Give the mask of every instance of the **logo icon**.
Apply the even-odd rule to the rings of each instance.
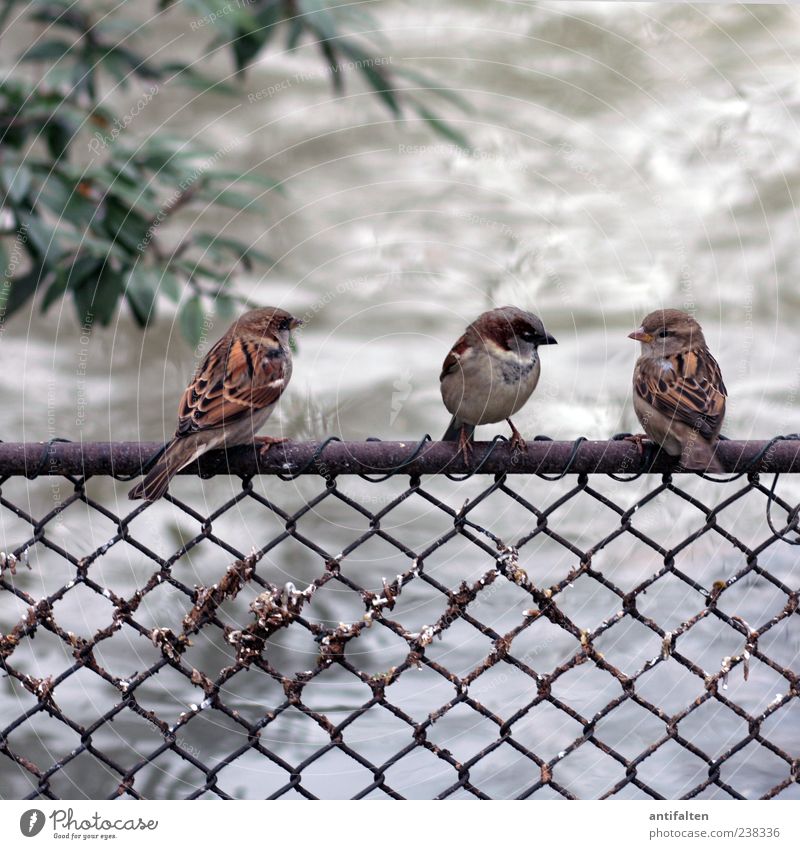
[[[29,809],[22,814],[20,818],[20,829],[22,834],[28,837],[32,837],[38,835],[44,827],[45,821],[45,815],[41,810],[35,809]]]

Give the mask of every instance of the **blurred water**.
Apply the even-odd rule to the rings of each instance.
[[[267,431],[295,438],[440,435],[447,422],[436,382],[443,357],[466,323],[492,304],[515,303],[540,313],[560,344],[543,352],[543,377],[535,398],[515,419],[523,434],[599,438],[635,427],[629,379],[637,351],[626,336],[646,312],[663,304],[695,310],[723,370],[731,398],[725,432],[735,438],[759,438],[800,429],[796,404],[800,358],[797,222],[800,17],[792,6],[590,3],[388,2],[378,10],[390,61],[423,70],[462,93],[471,110],[441,109],[475,146],[469,155],[440,140],[417,120],[392,121],[352,74],[343,97],[335,98],[312,46],[269,54],[252,70],[236,108],[219,96],[201,95],[186,110],[186,90],[162,90],[128,131],[141,139],[160,123],[215,150],[234,144],[224,167],[251,166],[286,183],[286,196],[269,195],[266,221],[215,219],[279,260],[267,275],[240,279],[241,291],[260,303],[279,304],[309,319],[299,341],[293,381]],[[86,353],[70,304],[14,317],[2,336],[3,439],[31,441],[58,436],[85,440],[166,439],[174,428],[175,406],[196,359],[167,317],[143,336],[124,312],[112,329],[95,328]],[[580,723],[544,703],[514,724],[514,736],[547,760],[581,734]],[[538,768],[505,743],[471,772],[473,782],[492,796],[515,796],[538,778]],[[578,795],[599,795],[622,778],[622,769],[586,744],[556,766],[555,779]],[[641,777],[669,799],[679,796],[706,775],[703,763],[672,743],[641,765]],[[597,737],[630,757],[661,736],[664,724],[629,702],[598,723]],[[430,797],[454,783],[455,771],[428,752],[416,751],[387,771],[387,783],[406,796]],[[346,741],[376,763],[411,742],[407,727],[373,708],[349,728]],[[464,761],[496,737],[496,727],[461,707],[431,727],[429,737]],[[717,755],[748,731],[734,713],[712,701],[680,725],[683,736]],[[708,535],[681,553],[680,567],[707,588],[745,566],[741,553]],[[533,699],[530,678],[499,666],[477,679],[470,693],[505,719]],[[727,763],[722,777],[744,795],[757,795],[783,779],[787,766],[752,744]],[[556,695],[588,717],[619,693],[618,683],[586,663],[560,678]],[[597,648],[628,674],[661,651],[655,635],[626,618],[604,636]],[[663,565],[649,549],[624,536],[599,555],[594,566],[628,589]],[[85,724],[115,703],[119,693],[86,670],[57,687],[56,702]],[[708,673],[742,648],[740,637],[707,618],[680,640],[680,650]],[[127,596],[147,580],[153,564],[129,545],[118,545],[92,567],[93,580]],[[366,525],[358,514],[328,500],[304,520],[305,532],[330,552],[340,552]],[[700,694],[703,684],[671,660],[643,678],[636,690],[674,713]],[[351,796],[371,780],[353,761],[332,751],[305,773],[304,786],[321,796]],[[552,525],[576,546],[587,548],[619,521],[583,495],[560,510]],[[703,598],[676,580],[663,579],[640,600],[640,609],[668,629],[703,608]],[[78,736],[40,714],[12,737],[17,750],[46,765],[74,748]],[[453,696],[452,686],[427,670],[402,675],[388,696],[418,720]],[[132,522],[131,531],[165,556],[200,526],[160,503]],[[234,796],[263,797],[284,783],[284,772],[249,754],[220,772],[219,785]],[[96,735],[96,745],[127,765],[159,742],[145,722],[128,712]],[[542,621],[521,634],[513,649],[545,674],[575,652],[574,640]],[[383,526],[416,551],[447,529],[447,516],[411,498]],[[76,503],[49,536],[74,552],[89,553],[113,535],[113,524]],[[244,553],[264,543],[280,525],[246,502],[214,523],[214,531]],[[749,578],[725,594],[723,609],[758,627],[786,601],[767,581]],[[258,569],[268,580],[304,586],[321,571],[321,559],[288,540],[265,557]],[[265,744],[295,763],[325,740],[307,716],[288,713],[265,730]],[[480,576],[492,563],[474,547],[454,541],[426,560],[426,569],[448,587]],[[190,722],[183,745],[208,764],[236,748],[239,731],[213,712]],[[428,651],[456,673],[465,674],[491,650],[487,638],[460,622]],[[580,627],[592,628],[619,609],[619,600],[586,577],[565,593],[561,606]],[[408,558],[377,542],[356,550],[342,566],[373,590],[409,565]],[[334,718],[369,699],[367,687],[331,669],[303,693]],[[109,621],[111,606],[101,597],[77,587],[55,610],[62,627],[87,636]],[[184,677],[166,669],[137,694],[167,720],[201,699]],[[156,798],[185,795],[201,776],[172,755],[137,776],[138,791]],[[127,627],[97,651],[110,672],[127,676],[153,662],[158,651]],[[252,719],[284,698],[276,684],[254,669],[233,678],[225,699]],[[75,574],[67,562],[39,545],[14,583],[37,597],[53,591]],[[559,580],[578,564],[565,548],[540,537],[523,550],[522,566],[540,586]],[[696,529],[700,517],[666,497],[636,519],[665,546]],[[104,795],[116,787],[116,776],[83,755],[52,783],[63,796]],[[16,667],[42,677],[71,664],[60,640],[41,630],[13,655]],[[755,662],[748,683],[733,675],[726,695],[748,710],[760,710],[788,685],[767,666]],[[516,625],[529,602],[510,584],[476,602],[476,617],[502,634]],[[532,516],[497,494],[475,516],[508,542],[533,530]],[[205,542],[173,567],[184,584],[213,583],[230,563],[230,555]],[[411,630],[433,622],[444,611],[443,597],[412,581],[394,615]],[[268,657],[283,672],[312,667],[318,647],[292,630],[274,635]],[[383,672],[405,654],[386,629],[373,628],[357,641],[361,669]],[[364,607],[346,590],[329,587],[310,604],[309,617],[330,622],[358,620]],[[71,490],[16,480],[3,485],[3,495],[37,517]],[[762,499],[749,495],[722,514],[748,544],[766,536]],[[176,627],[186,604],[165,587],[148,597],[136,617],[144,626]],[[181,479],[173,489],[204,515],[212,511],[237,483],[220,478],[203,484]],[[314,479],[285,484],[266,478],[255,485],[289,512],[322,488]],[[760,647],[784,665],[797,668],[800,632],[794,616]],[[797,706],[772,716],[767,735],[798,756]],[[347,480],[341,488],[378,510],[403,486]],[[168,16],[161,29],[177,55],[195,59],[203,42]],[[230,662],[225,650],[198,637],[186,659],[209,674]],[[788,547],[772,547],[759,562],[796,588],[796,557]],[[541,510],[575,481],[548,484],[538,479],[513,485]],[[16,716],[34,699],[6,678],[0,685],[1,715]],[[456,508],[481,484],[429,481],[425,487]],[[125,486],[96,479],[88,491],[116,512],[126,512]],[[2,548],[11,549],[28,534],[24,523],[0,508]],[[5,761],[0,762],[0,797],[28,793],[23,775]],[[620,503],[632,503],[648,484],[592,483]],[[25,611],[9,592],[0,597],[0,627],[10,628]],[[731,491],[690,480],[685,486],[709,504]],[[231,622],[248,620],[245,593],[230,610]],[[288,80],[292,84],[254,102],[246,96]],[[800,486],[783,480],[780,491],[798,500]]]

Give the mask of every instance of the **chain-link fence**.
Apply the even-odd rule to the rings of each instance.
[[[248,447],[208,457],[174,481],[168,497],[152,506],[124,499],[128,483],[157,445],[0,444],[0,657],[5,675],[0,688],[0,796],[7,798],[133,797],[138,798],[406,798],[800,798],[800,739],[797,532],[800,498],[793,476],[763,482],[763,474],[797,470],[799,442],[781,437],[768,443],[723,443],[718,451],[730,474],[715,482],[677,472],[667,457],[643,455],[630,442],[532,442],[525,454],[513,454],[507,444],[477,445],[471,470],[449,444],[431,443],[287,444],[260,458]]]

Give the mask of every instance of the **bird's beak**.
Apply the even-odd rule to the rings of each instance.
[[[643,327],[641,327],[636,330],[629,334],[628,333],[628,338],[645,343],[649,343],[653,341],[653,336],[645,331]]]
[[[556,339],[553,336],[546,332],[540,334],[536,340],[536,345],[545,345],[558,344]]]
[[[303,325],[304,321],[301,319],[297,318],[293,318],[292,321],[291,325],[291,329],[293,330]]]

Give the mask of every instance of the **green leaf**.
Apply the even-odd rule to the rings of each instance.
[[[141,215],[114,199],[110,199],[106,205],[106,214],[103,224],[105,231],[113,241],[118,243],[130,253],[141,253],[146,246],[147,236],[150,222]]]
[[[43,274],[42,266],[36,266],[28,272],[12,279],[10,287],[3,285],[0,289],[0,312],[10,315],[26,303],[36,291]]]
[[[42,299],[40,307],[40,311],[44,313],[49,309],[51,305],[61,298],[67,290],[67,275],[59,273],[47,289]]]
[[[76,44],[61,40],[51,40],[34,45],[22,54],[19,61],[57,60],[73,52]]]
[[[19,165],[19,168],[12,165],[5,165],[0,170],[0,181],[7,196],[14,204],[18,204],[22,202],[27,194],[31,184],[31,171],[24,165]]]
[[[77,256],[72,263],[57,269],[56,278],[49,286],[42,299],[40,307],[42,313],[46,312],[52,304],[65,294],[68,289],[77,289],[85,286],[93,288],[99,274],[106,260],[101,256],[84,253]]]
[[[101,271],[106,262],[106,257],[85,253],[79,255],[68,265],[58,272],[63,275],[67,286],[71,288],[76,288],[84,282],[90,279],[94,281],[95,278]]]
[[[118,244],[109,241],[104,233],[101,238],[95,238],[91,233],[83,231],[77,231],[73,238],[65,238],[65,245],[67,249],[75,251],[87,250],[99,257],[118,260],[122,264],[130,263],[130,253]]]
[[[402,67],[393,67],[393,73],[397,76],[405,78],[415,83],[420,87],[441,98],[457,106],[465,112],[471,112],[472,108],[468,101],[457,92],[439,84],[425,74],[414,69]]]
[[[198,194],[201,198],[221,206],[238,210],[247,210],[251,211],[264,210],[264,205],[251,196],[231,190],[226,190],[216,191],[210,188],[205,188]]]
[[[249,271],[252,266],[252,259],[268,263],[273,262],[269,256],[257,250],[252,248],[242,241],[209,233],[201,233],[193,236],[193,241],[196,246],[205,249],[213,258],[223,260],[225,252],[232,255],[236,261],[241,261]]]
[[[172,301],[176,303],[180,302],[181,293],[180,284],[177,276],[170,271],[166,269],[161,272],[161,289],[166,296]]]
[[[227,183],[234,183],[238,182],[249,183],[271,189],[275,189],[281,191],[285,191],[281,182],[267,176],[254,173],[249,173],[243,174],[239,172],[231,170],[215,170],[207,174],[207,182],[212,183],[223,179]]]
[[[256,8],[255,13],[255,20],[262,43],[262,49],[266,47],[269,42],[278,29],[278,24],[283,20],[284,10],[282,2],[273,2]]]
[[[203,307],[199,296],[194,295],[185,302],[180,309],[179,316],[179,325],[183,335],[192,346],[198,345],[202,336],[203,325],[205,318]]]
[[[155,306],[161,281],[161,275],[158,269],[144,267],[137,264],[129,272],[126,283],[125,294],[130,305],[135,319],[141,327],[146,326],[153,318],[155,314]]]
[[[220,283],[224,283],[227,279],[228,275],[216,271],[208,266],[189,260],[180,259],[172,261],[171,266],[181,271],[190,279],[198,277],[205,277]]]
[[[112,51],[104,55],[98,55],[98,62],[101,62],[105,70],[118,81],[120,90],[125,91],[129,88],[131,73],[129,65],[125,59]]]
[[[31,15],[32,20],[44,23],[58,22],[60,26],[71,28],[83,34],[87,31],[91,25],[81,13],[75,11],[75,4],[65,0],[35,0],[29,5],[44,7],[35,10]],[[7,4],[12,5],[14,0]]]
[[[125,279],[122,273],[110,268],[107,263],[98,278],[88,277],[76,288],[72,289],[79,322],[83,323],[97,320],[103,325],[108,325],[113,317],[119,298],[124,289]]]
[[[20,214],[21,232],[24,232],[30,252],[34,255],[42,266],[50,266],[56,261],[62,251],[57,236],[57,229],[46,222],[42,218],[28,213]]]
[[[68,122],[55,117],[48,124],[45,129],[45,133],[48,149],[53,159],[58,160],[66,156],[69,147],[75,136],[75,128]]]
[[[296,48],[302,35],[304,28],[303,22],[299,17],[295,17],[288,21],[289,26],[286,45],[288,50],[291,51]]]
[[[236,311],[236,300],[230,296],[219,294],[215,301],[215,310],[218,317],[224,320],[232,320]]]
[[[237,96],[241,93],[240,89],[222,80],[216,80],[197,71],[191,66],[185,63],[167,63],[162,66],[162,71],[168,74],[173,74],[176,81],[201,91],[232,96]]]
[[[148,80],[158,80],[163,76],[158,69],[148,63],[145,58],[135,53],[127,47],[117,44],[110,47],[104,45],[95,51],[97,62],[106,62],[110,57],[127,65],[131,73]]]
[[[344,92],[344,85],[340,68],[338,63],[336,54],[331,42],[326,40],[320,44],[320,48],[327,61],[331,76],[334,94],[338,96]]]
[[[468,139],[461,133],[445,122],[434,115],[426,108],[417,102],[413,102],[412,107],[438,134],[452,142],[466,151],[470,151],[471,147]]]
[[[338,35],[335,16],[325,0],[298,0],[297,5],[307,27],[317,32],[320,37],[327,40],[336,39]]]
[[[152,196],[151,190],[140,181],[135,188],[118,180],[107,187],[100,187],[101,194],[107,197],[113,197],[120,202],[120,205],[135,209],[151,218],[157,215],[161,209]]]
[[[236,37],[231,43],[234,57],[237,76],[242,76],[249,65],[261,49],[261,41],[251,33],[245,32]]]
[[[349,41],[340,40],[339,46],[341,51],[347,55],[356,64],[359,71],[365,78],[374,91],[396,117],[401,116],[401,108],[395,92],[395,87],[385,72],[375,62],[376,58]]]

